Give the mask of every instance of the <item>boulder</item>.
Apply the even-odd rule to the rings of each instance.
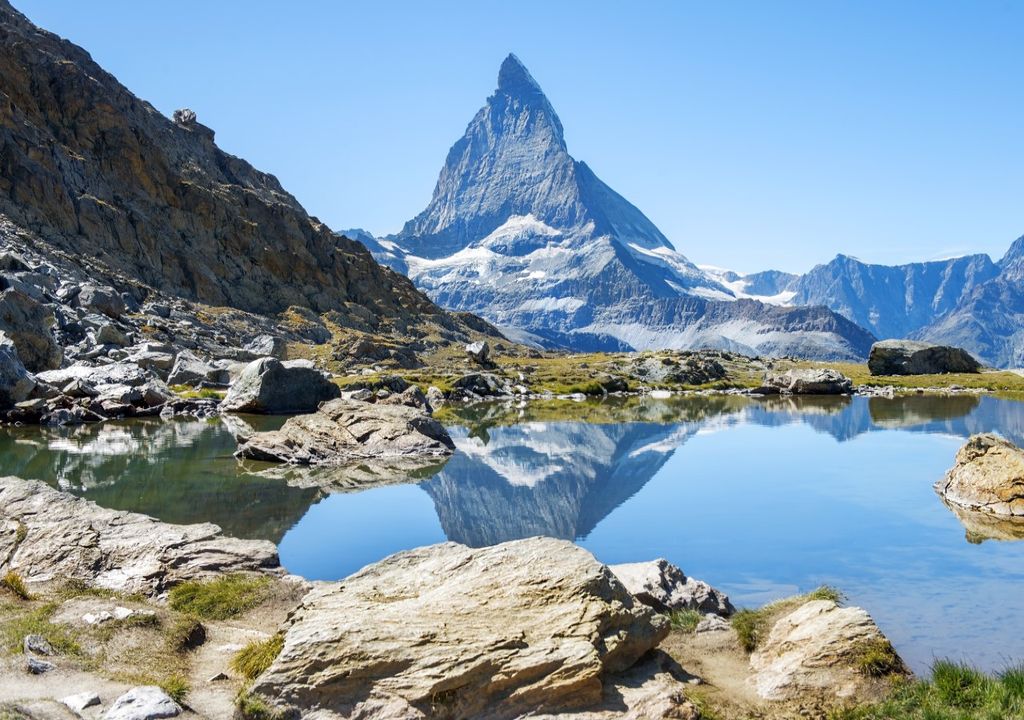
[[[14,344],[23,365],[32,373],[60,367],[63,357],[63,351],[57,342],[51,329],[56,321],[51,310],[18,290],[10,289],[0,292],[0,328]]]
[[[794,369],[779,373],[770,373],[766,375],[764,383],[766,389],[800,395],[831,395],[848,393],[852,391],[853,386],[851,380],[834,369]]]
[[[448,543],[403,552],[380,561],[339,582],[318,584],[291,615],[285,628],[284,647],[269,669],[256,679],[250,691],[285,716],[413,718],[511,718],[539,711],[553,714],[600,703],[608,675],[626,670],[668,635],[668,621],[635,601],[613,575],[586,551],[566,541],[537,537],[479,549]]]
[[[667,612],[679,610],[692,610],[724,616],[731,615],[735,610],[728,597],[705,582],[689,578],[676,566],[662,558],[653,561],[613,565],[608,567],[632,595],[640,602],[653,608],[659,612]]]
[[[175,717],[182,712],[182,708],[160,688],[156,686],[139,686],[132,689],[117,698],[103,716],[104,720],[156,720]]]
[[[125,310],[124,301],[114,288],[97,286],[92,284],[84,284],[77,295],[79,307],[91,312],[100,313],[114,319],[121,317]]]
[[[124,362],[101,365],[90,365],[86,363],[77,363],[68,367],[38,373],[36,377],[39,381],[59,387],[64,387],[74,380],[79,380],[101,391],[105,386],[124,385],[131,387],[139,387],[150,381],[152,377],[135,363]]]
[[[183,351],[178,354],[167,380],[169,385],[183,385],[198,386],[203,384],[226,385],[230,384],[230,374],[229,370],[204,361],[194,354],[188,351]]]
[[[29,656],[26,661],[26,670],[31,674],[37,674],[35,675],[46,673],[56,669],[56,665],[54,663]]]
[[[4,332],[0,331],[0,409],[10,408],[26,400],[36,386],[36,381],[23,365],[13,342],[8,338]]]
[[[338,464],[365,458],[438,457],[449,455],[454,451],[454,443],[445,428],[436,420],[419,409],[402,405],[373,404],[349,399],[338,399],[324,403],[316,413],[289,418],[280,430],[256,433],[241,444],[236,454],[240,458],[307,465],[318,464]]]
[[[94,334],[95,343],[98,345],[113,345],[119,347],[126,347],[130,345],[132,341],[123,331],[114,324],[108,322],[100,325],[96,330]]]
[[[831,600],[816,600],[808,602],[776,621],[762,645],[751,654],[750,663],[753,673],[748,680],[761,698],[772,700],[802,699],[812,696],[828,696],[840,698],[859,698],[870,695],[869,686],[880,681],[866,674],[858,663],[868,648],[884,648],[891,654],[892,666],[890,674],[904,672],[900,660],[866,611],[857,607],[841,607]]]
[[[211,577],[226,572],[280,572],[276,547],[268,541],[234,539],[221,535],[220,528],[213,524],[171,525],[140,514],[101,508],[92,502],[54,489],[40,481],[7,477],[0,479],[0,558],[6,558],[5,567],[15,570],[30,582],[81,580],[89,585],[128,593],[139,592],[154,596],[182,580]]]
[[[80,716],[85,709],[101,704],[101,699],[97,693],[89,691],[85,691],[62,698],[61,702],[75,713]]]
[[[245,349],[260,357],[273,357],[280,360],[286,359],[287,351],[287,343],[284,339],[267,334],[257,336],[257,337],[245,345]]]
[[[392,393],[382,399],[376,400],[377,404],[390,405],[402,405],[423,410],[428,413],[432,413],[432,409],[424,393],[420,390],[418,386],[411,386],[399,393]],[[354,397],[353,399],[363,399]]]
[[[957,453],[954,466],[934,487],[947,503],[975,512],[1007,517],[1024,517],[1024,452],[1007,440],[991,434],[973,435]]]
[[[465,345],[465,351],[470,358],[478,364],[486,366],[489,362],[490,356],[490,347],[487,341],[478,341]]]
[[[340,397],[340,388],[322,373],[314,368],[292,363],[283,363],[277,359],[268,357],[255,360],[248,365],[232,386],[222,405],[223,410],[234,412],[265,414],[309,413],[315,411],[321,402]]]
[[[903,375],[961,373],[978,373],[981,369],[981,364],[966,350],[955,347],[905,340],[887,340],[874,343],[869,354],[868,367],[871,375]]]
[[[511,395],[512,391],[505,380],[492,373],[481,372],[483,373],[472,373],[459,378],[453,383],[453,397],[495,397],[507,395]]]

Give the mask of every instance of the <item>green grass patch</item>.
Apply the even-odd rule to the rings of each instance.
[[[279,633],[265,640],[255,640],[250,642],[233,656],[230,664],[232,669],[249,680],[253,680],[267,670],[280,653],[284,645],[284,636]]]
[[[190,581],[182,583],[171,590],[169,594],[169,606],[179,612],[205,619],[222,620],[237,616],[258,605],[266,598],[270,583],[270,579],[264,576],[255,576],[236,573],[207,581]]]
[[[741,609],[732,616],[731,622],[742,648],[749,653],[753,652],[767,636],[776,620],[782,615],[795,609],[806,602],[818,600],[823,600],[839,603],[846,599],[842,592],[833,587],[824,585],[805,594],[779,600],[758,609]]]
[[[34,634],[39,635],[46,639],[58,654],[69,655],[81,655],[81,647],[76,633],[68,626],[51,622],[51,617],[58,607],[54,602],[35,607],[5,607],[0,615],[0,645],[5,652],[13,654],[22,652],[23,642],[26,635]]]
[[[166,678],[159,683],[159,687],[176,702],[182,703],[187,696],[191,689],[189,683],[182,675],[175,674]]]
[[[9,570],[0,580],[0,586],[23,600],[30,600],[31,596],[23,579],[15,570]]]
[[[829,716],[829,720],[1019,720],[1024,717],[1024,667],[1013,667],[993,677],[961,663],[942,660],[933,665],[931,679],[925,680],[896,682],[891,697],[881,703],[835,710]]]
[[[168,388],[181,398],[190,399],[223,399],[226,395],[226,391],[209,388],[198,389],[188,385],[175,385]]]
[[[861,673],[870,677],[884,677],[906,673],[906,668],[889,641],[883,637],[861,643],[854,651],[854,665]]]
[[[668,616],[672,629],[678,631],[688,633],[692,633],[703,618],[702,614],[695,610],[686,609],[671,612]]]
[[[239,715],[245,720],[278,720],[279,716],[276,712],[272,711],[262,698],[243,692],[236,699],[236,705]]]

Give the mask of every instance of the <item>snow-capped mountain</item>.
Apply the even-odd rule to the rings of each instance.
[[[393,237],[364,240],[378,260],[408,274],[415,283],[442,306],[479,314],[518,337],[529,336],[549,345],[585,349],[725,347],[754,354],[796,353],[825,358],[865,357],[873,337],[854,324],[822,308],[793,311],[748,300],[737,304],[737,293],[681,255],[643,213],[600,180],[587,165],[569,155],[560,120],[536,81],[513,54],[501,64],[497,88],[450,151],[428,207]]]

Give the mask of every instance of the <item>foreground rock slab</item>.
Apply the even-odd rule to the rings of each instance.
[[[236,454],[240,458],[307,465],[336,464],[367,458],[372,459],[420,457],[424,458],[448,456],[454,452],[454,443],[442,424],[420,409],[403,405],[372,404],[350,399],[338,399],[323,404],[316,413],[289,418],[280,430],[253,434],[242,442]]]
[[[1024,518],[1024,451],[1002,438],[992,434],[973,435],[957,453],[954,467],[935,485],[935,489],[947,503],[971,511],[1009,518]]]
[[[222,409],[231,412],[266,414],[310,413],[316,410],[320,403],[340,396],[340,388],[329,380],[322,372],[300,361],[286,362],[269,357],[253,361],[244,369],[232,386],[222,404]]]
[[[676,566],[663,559],[646,562],[612,565],[608,567],[638,601],[653,608],[659,612],[682,610],[692,610],[724,616],[732,614],[735,610],[728,597],[705,582],[688,577]]]
[[[870,351],[868,363],[869,372],[873,375],[906,375],[956,373],[975,373],[980,371],[981,364],[965,350],[960,348],[906,340],[884,340],[874,344]]]
[[[841,698],[869,697],[871,693],[864,687],[881,681],[867,676],[857,662],[868,647],[884,647],[890,650],[896,668],[902,668],[902,664],[891,649],[888,641],[865,610],[857,607],[841,607],[831,600],[814,600],[806,603],[777,621],[762,646],[751,655],[750,663],[753,674],[748,681],[762,698],[772,700],[801,699],[817,695]]]
[[[606,675],[627,670],[668,634],[668,621],[634,600],[612,573],[584,550],[568,542],[545,538],[532,538],[479,549],[448,543],[398,553],[341,581],[316,586],[293,613],[285,630],[284,648],[269,669],[256,680],[251,690],[275,709],[296,716],[326,718],[433,718],[466,717],[511,718],[527,713],[554,713],[601,703]]]
[[[783,392],[800,395],[831,395],[848,393],[852,391],[853,385],[851,380],[834,369],[794,369],[781,373],[768,374],[765,378],[763,389],[776,392]]]
[[[164,523],[144,515],[101,508],[94,503],[54,489],[39,481],[6,477],[0,479],[0,569],[17,571],[27,582],[79,580],[91,585],[129,593],[135,592],[156,595],[177,582],[235,571],[280,572],[276,546],[266,541],[237,539],[223,536],[219,527],[212,524],[175,525]]]
[[[140,686],[130,690],[116,699],[107,712],[103,715],[104,720],[155,720],[174,717],[182,713],[182,708],[160,688],[155,686]]]

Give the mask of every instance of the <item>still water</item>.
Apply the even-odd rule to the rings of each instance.
[[[993,430],[1024,446],[1024,404],[992,397],[913,397],[892,399],[842,398],[752,400],[738,397],[686,398],[463,408],[444,416],[459,450],[448,462],[400,472],[367,467],[315,472],[236,462],[232,437],[219,421],[136,421],[66,429],[12,428],[0,430],[0,474],[37,478],[110,507],[139,511],[173,523],[213,521],[233,535],[279,542],[282,563],[291,571],[315,579],[337,579],[398,550],[447,540],[478,546],[540,534],[576,540],[602,561],[612,563],[664,557],[727,592],[738,606],[753,606],[827,583],[841,588],[853,603],[867,607],[915,671],[925,671],[935,657],[961,658],[993,671],[1024,658],[1024,540],[1024,526],[961,520],[932,491],[967,435]],[[282,420],[262,419],[266,428]]]

